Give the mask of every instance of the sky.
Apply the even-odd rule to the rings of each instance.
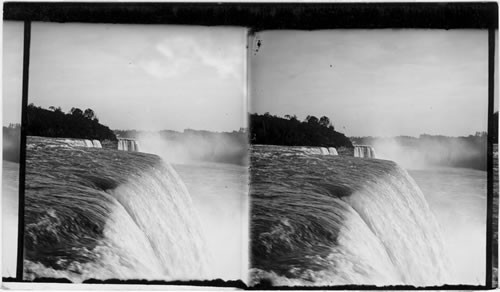
[[[2,117],[3,125],[7,126],[11,123],[21,123],[21,109],[22,87],[23,50],[23,23],[17,22],[3,21],[3,31],[2,74]]]
[[[380,136],[438,134],[454,136],[473,134],[487,129],[487,32],[478,30],[386,30],[267,31],[258,33],[250,48],[249,111],[280,115],[295,114],[302,120],[308,115],[328,116],[338,130],[349,136]],[[44,107],[59,106],[66,112],[72,107],[93,108],[102,123],[113,129],[159,130],[168,129],[181,131],[187,128],[216,131],[232,131],[246,126],[246,30],[242,28],[151,25],[66,24],[34,22],[32,28],[29,101]],[[3,25],[3,124],[20,123],[22,67],[22,23],[5,21]],[[496,91],[495,107],[498,111],[498,95]],[[261,44],[257,51],[257,38]]]
[[[30,59],[29,102],[45,108],[51,106],[60,107],[67,113],[72,107],[93,109],[101,123],[113,129],[161,130],[165,129],[181,131],[188,128],[192,129],[216,131],[233,131],[246,126],[246,28],[150,25],[85,24],[73,23],[62,24],[34,22],[32,26]],[[4,22],[4,90],[4,111],[3,124],[21,119],[9,111],[17,107],[13,104],[20,98],[22,65],[22,24]]]
[[[308,115],[329,117],[337,130],[349,136],[391,136],[402,135],[417,136],[424,133],[454,136],[468,135],[487,130],[488,78],[488,35],[486,30],[386,30],[259,31],[252,42],[251,59],[249,64],[251,89],[250,112],[262,114],[266,112],[280,116],[296,114],[301,121]]]

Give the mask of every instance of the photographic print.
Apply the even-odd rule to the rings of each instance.
[[[250,102],[251,168],[251,284],[286,286],[391,285],[436,286],[447,284],[485,285],[486,247],[487,174],[486,170],[488,110],[488,32],[484,30],[385,30],[264,31],[255,33],[250,54],[251,98]]]
[[[34,22],[31,29],[30,76],[27,118],[24,248],[24,279],[34,281],[40,278],[58,278],[80,283],[89,279],[150,280],[246,280],[247,243],[246,240],[247,213],[246,64],[246,29],[175,26],[80,24],[63,24]]]
[[[9,289],[209,289],[315,290],[446,289],[472,290],[497,288],[498,272],[498,3],[41,3],[4,3],[3,40],[2,287]]]

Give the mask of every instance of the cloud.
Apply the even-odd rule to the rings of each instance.
[[[159,42],[151,49],[143,52],[138,56],[137,61],[138,66],[151,75],[157,78],[170,78],[186,74],[190,71],[204,69],[214,70],[217,75],[222,78],[238,77],[243,73],[243,62],[245,58],[245,45],[235,33],[233,38],[226,38],[222,41],[214,35],[209,34],[201,36],[186,35],[167,38]]]

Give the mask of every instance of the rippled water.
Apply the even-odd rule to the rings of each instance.
[[[116,150],[62,146],[47,139],[36,137],[28,137],[26,168],[25,213],[25,278],[44,277],[65,277],[77,282],[88,278],[155,279],[167,280],[182,279],[205,279],[207,274],[206,252],[197,216],[187,189],[173,168],[154,155]]]
[[[265,279],[275,285],[302,285],[383,284],[438,285],[448,282],[449,276],[446,257],[439,228],[420,189],[406,171],[390,161],[336,156],[282,154],[280,147],[256,146],[252,148],[251,163],[251,229],[252,279],[254,283]]]

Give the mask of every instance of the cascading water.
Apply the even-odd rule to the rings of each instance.
[[[373,147],[368,145],[354,145],[354,157],[369,158],[376,158],[375,153],[375,151]]]
[[[407,284],[421,286],[432,284],[442,284],[449,283],[450,279],[443,244],[443,240],[438,226],[420,189],[406,171],[395,164],[392,169],[378,178],[363,185],[363,189],[352,194],[346,200],[360,216],[371,231],[380,241],[387,251],[388,257],[400,275],[401,284]]]
[[[272,152],[272,155],[301,155],[338,155],[336,148],[332,147],[327,148],[325,147],[303,146],[289,146],[261,145],[255,145],[252,147],[264,147],[267,149],[280,149],[276,152]],[[271,154],[271,152],[268,153]]]
[[[89,278],[102,279],[132,279],[167,280],[208,279],[208,259],[198,219],[188,191],[173,168],[154,155],[105,149],[82,148],[53,145],[53,140],[37,137],[28,137],[26,168],[25,209],[25,259],[24,263],[25,279],[40,277],[65,277],[77,283]]]
[[[251,227],[252,265],[252,283],[268,280],[274,285],[346,285],[350,284],[367,285],[440,285],[448,283],[450,279],[445,252],[439,228],[421,191],[407,172],[391,161],[332,156],[298,155],[278,155],[287,149],[262,147],[253,147],[251,158],[251,181],[250,185],[252,217]]]
[[[46,145],[48,147],[76,147],[97,148],[102,148],[102,146],[99,140],[78,139],[74,138],[44,138],[44,142],[42,142],[42,145]]]
[[[330,153],[327,148],[323,147],[320,147],[321,154],[324,155],[330,155]]]
[[[118,150],[128,151],[137,152],[139,151],[139,146],[136,140],[130,139],[119,138],[118,141]]]
[[[328,150],[330,155],[338,155],[338,153],[336,149],[337,148],[331,147],[329,147]]]
[[[149,175],[141,175],[141,178],[119,186],[110,192],[125,208],[134,221],[147,237],[156,256],[161,263],[168,263],[164,265],[165,275],[169,275],[170,279],[206,279],[206,260],[201,241],[201,235],[199,230],[195,228],[197,216],[192,208],[193,204],[186,188],[174,170],[170,165],[164,163],[149,171]],[[165,176],[171,178],[166,180]]]
[[[99,140],[92,140],[93,147],[96,148],[102,148],[102,146]]]

